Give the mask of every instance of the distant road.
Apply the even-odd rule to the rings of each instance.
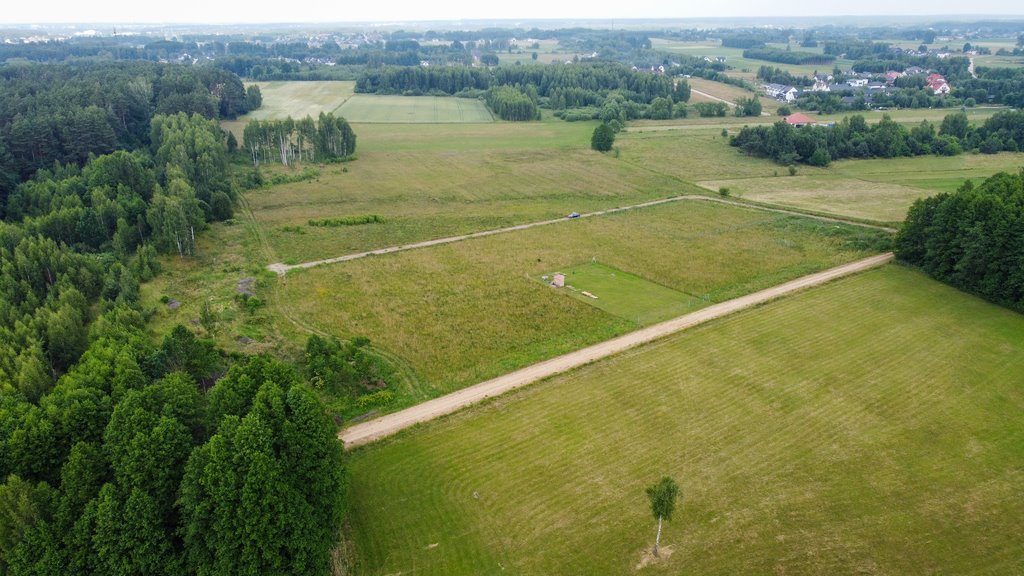
[[[587,364],[706,322],[806,288],[823,284],[832,280],[886,264],[892,260],[893,253],[886,253],[796,279],[771,288],[724,302],[567,354],[545,361],[379,418],[344,429],[338,436],[347,448],[363,445],[383,438],[421,422],[426,422],[495,396],[540,380]]]
[[[381,255],[446,244],[477,238],[566,222],[581,218],[587,218],[685,200],[714,202],[763,211],[794,215],[825,221],[868,227],[894,232],[892,229],[879,226],[848,221],[838,218],[810,215],[796,211],[750,204],[719,198],[695,195],[685,195],[661,199],[633,205],[586,213],[572,219],[566,217],[517,225],[456,236],[435,239],[404,245],[400,245],[296,264],[273,263],[266,267],[281,276],[294,269],[304,269],[329,264],[339,263],[377,255]]]

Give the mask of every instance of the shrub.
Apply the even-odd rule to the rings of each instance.
[[[311,220],[307,221],[309,226],[318,227],[335,227],[368,224],[384,223],[385,219],[381,216],[372,214],[370,215],[357,216]]]

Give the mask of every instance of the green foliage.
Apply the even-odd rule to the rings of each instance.
[[[540,112],[535,99],[525,92],[513,86],[504,85],[491,88],[486,99],[488,107],[501,119],[509,121],[531,121],[540,119]]]
[[[762,47],[760,48],[750,48],[743,51],[743,58],[796,65],[827,65],[832,63],[836,58],[830,55],[811,52],[801,52],[775,48]]]
[[[309,115],[295,122],[290,116],[282,120],[252,120],[245,127],[243,133],[243,147],[248,151],[254,166],[258,167],[261,162],[279,162],[287,166],[295,161],[330,162],[348,158],[354,155],[356,150],[356,135],[345,118],[329,113],[321,112],[316,122]],[[313,172],[304,170],[302,179],[289,181],[299,181],[316,177]],[[257,171],[248,181],[263,181]]]
[[[909,211],[904,225],[895,238],[895,251],[899,259],[919,267],[934,278],[1020,312],[1024,312],[1024,252],[1020,248],[1024,243],[1024,172],[1016,175],[999,173],[976,187],[969,181],[955,193],[938,195],[916,201]]]
[[[367,224],[385,223],[385,219],[381,216],[374,214],[369,215],[333,218],[328,218],[312,220],[308,220],[308,225],[314,227],[330,227],[353,226]]]
[[[595,129],[592,135],[591,142],[591,149],[601,152],[606,152],[612,149],[615,138],[615,134],[611,127],[606,123],[600,123]]]
[[[723,102],[719,102],[698,102],[692,105],[697,110],[700,117],[725,117],[729,107]]]
[[[833,160],[848,158],[889,158],[930,154],[950,155],[958,152],[959,146],[954,144],[956,137],[948,134],[936,138],[934,128],[929,122],[909,129],[893,120],[886,114],[878,124],[868,125],[862,116],[854,115],[830,126],[805,126],[797,128],[783,122],[743,128],[730,140],[730,144],[754,156],[768,157],[781,164],[804,163],[823,167]]]
[[[735,116],[740,117],[753,117],[760,116],[762,111],[762,106],[759,99],[755,96],[749,97],[741,97],[736,100],[736,106],[734,112]]]
[[[357,338],[343,343],[335,338],[322,338],[312,334],[307,341],[304,359],[307,379],[317,387],[325,389],[335,396],[351,399],[387,387],[393,376],[387,364],[369,350],[369,339]]]
[[[672,477],[664,476],[657,483],[646,488],[645,492],[649,500],[653,516],[657,519],[671,520],[675,507],[676,501],[679,495],[679,487]]]

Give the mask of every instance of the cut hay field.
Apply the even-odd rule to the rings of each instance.
[[[878,232],[704,202],[676,202],[652,207],[417,250],[367,258],[288,273],[276,289],[279,301],[288,303],[288,314],[300,324],[341,337],[365,336],[414,370],[420,385],[399,403],[408,403],[442,394],[609,338],[651,322],[657,315],[623,319],[546,287],[535,278],[554,270],[596,261],[666,287],[704,298],[694,300],[692,309],[762,289],[805,274],[861,258],[873,252],[861,249],[862,241],[877,238]]]
[[[352,453],[351,528],[359,574],[770,574],[1010,574],[1024,572],[1024,544],[1019,521],[1024,514],[1024,317],[973,298],[901,267],[890,265],[714,322],[516,392]],[[642,568],[656,530],[643,489],[667,473],[680,483],[682,499],[662,535],[663,559]]]
[[[970,178],[978,182],[1000,171],[1015,173],[1024,166],[1024,153],[1001,153],[996,155],[968,154],[952,157],[925,156],[905,158],[837,161],[827,168],[800,166],[797,177],[782,176],[769,178],[750,177],[700,181],[700,185],[710,191],[716,191],[726,186],[732,194],[746,199],[815,212],[820,212],[885,223],[901,222],[915,199],[932,195],[938,192],[952,192]]]
[[[449,97],[419,96],[384,96],[360,94],[348,99],[336,112],[352,123],[393,123],[404,124],[427,123],[479,123],[494,122],[493,116],[481,100]]]

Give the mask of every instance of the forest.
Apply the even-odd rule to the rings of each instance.
[[[216,327],[201,320],[193,329],[180,326],[155,337],[147,331],[147,312],[139,302],[139,284],[160,272],[158,253],[190,259],[206,223],[231,218],[237,187],[228,167],[228,138],[217,122],[259,104],[258,93],[245,91],[236,75],[216,68],[112,63],[79,65],[22,65],[0,69],[9,82],[0,84],[5,138],[25,118],[54,123],[50,116],[78,108],[96,116],[91,128],[111,136],[101,147],[73,154],[61,146],[61,133],[43,130],[33,136],[46,155],[34,158],[8,152],[4,159],[4,213],[0,234],[0,574],[307,574],[327,571],[347,503],[344,457],[320,394],[357,398],[371,381],[377,394],[386,393],[387,370],[359,344],[312,339],[302,365],[266,357],[224,353],[206,338]],[[68,141],[90,144],[91,134],[80,132]]]
[[[934,278],[1008,308],[1024,313],[1024,171],[1017,174],[999,173],[976,186],[969,180],[955,193],[945,193],[916,201],[910,209],[906,220],[895,240],[895,252],[898,259],[918,267]]]

